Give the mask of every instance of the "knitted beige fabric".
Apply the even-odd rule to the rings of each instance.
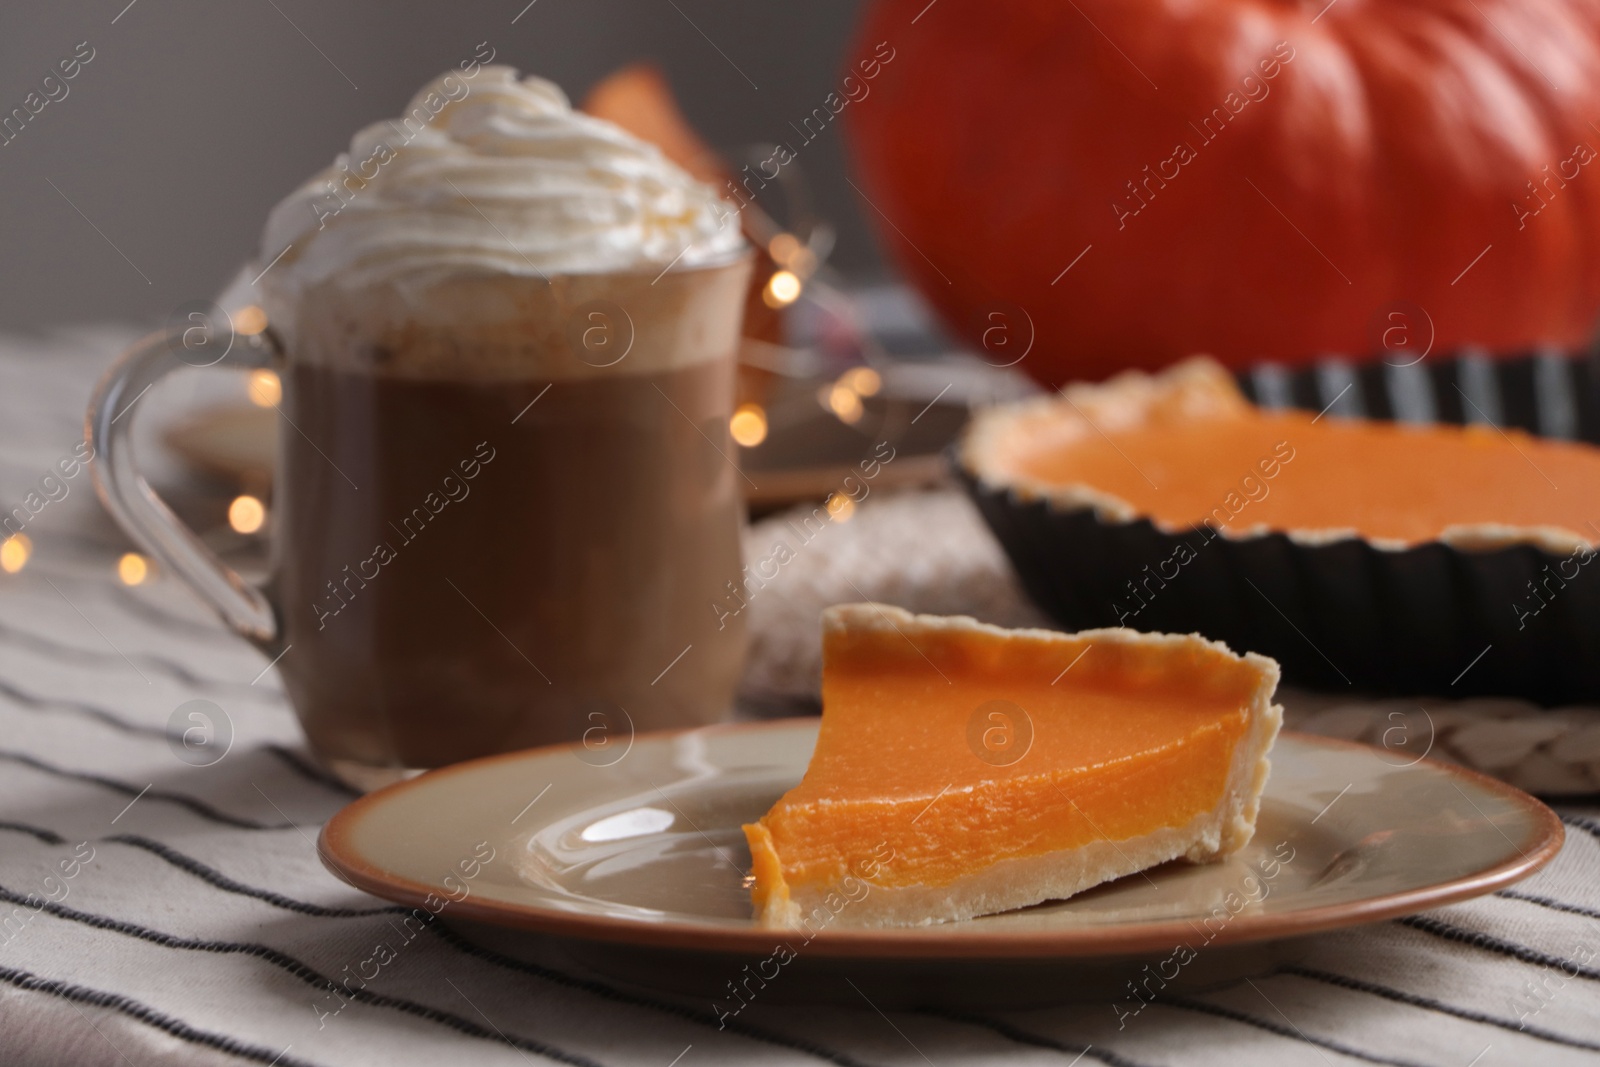
[[[1369,743],[1388,750],[1391,762],[1401,766],[1423,756],[1467,766],[1503,779],[1527,791],[1549,796],[1575,796],[1600,792],[1600,709],[1589,707],[1542,709],[1516,699],[1478,699],[1450,701],[1431,698],[1368,700],[1289,689],[1279,697],[1285,708],[1285,728]]]
[[[926,614],[962,614],[1005,627],[1050,626],[1048,619],[1024,597],[1007,559],[971,502],[959,490],[940,490],[869,496],[842,522],[828,520],[826,510],[803,506],[756,523],[746,534],[747,588],[745,610],[752,639],[740,695],[752,702],[815,702],[820,698],[821,618],[823,608],[841,602],[875,601]]]

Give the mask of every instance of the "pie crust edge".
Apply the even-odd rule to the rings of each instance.
[[[1161,533],[1187,533],[1188,526],[1171,526],[1144,514],[1114,493],[1083,483],[1056,484],[1018,474],[1006,466],[1006,450],[1016,435],[1039,427],[1068,426],[1095,433],[1134,426],[1160,406],[1195,413],[1251,408],[1226,369],[1209,357],[1195,355],[1154,374],[1130,369],[1102,383],[1072,383],[1053,394],[976,410],[957,447],[957,463],[984,487],[1005,493],[1023,503],[1042,501],[1057,511],[1091,510],[1102,523],[1126,524],[1147,518]],[[1484,552],[1527,544],[1557,556],[1599,546],[1600,540],[1560,526],[1479,523],[1444,526],[1433,540],[1467,552]],[[1381,550],[1405,551],[1426,545],[1366,536],[1354,529],[1276,529],[1258,523],[1235,531],[1224,526],[1216,532],[1231,540],[1249,540],[1280,532],[1298,544],[1314,546],[1358,538]]]

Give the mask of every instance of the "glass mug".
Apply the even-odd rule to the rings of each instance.
[[[741,576],[742,499],[729,436],[741,315],[751,263],[746,251],[723,262],[662,272],[556,276],[547,280],[493,274],[351,291],[332,284],[297,295],[284,324],[233,344],[220,366],[275,369],[282,383],[278,462],[271,508],[269,579],[257,590],[226,565],[156,497],[132,460],[126,411],[162,375],[194,363],[177,329],[144,339],[102,377],[88,412],[97,488],[108,510],[130,538],[191,586],[235,630],[275,662],[315,754],[349,781],[368,787],[404,771],[545,743],[583,740],[593,754],[623,749],[635,730],[703,724],[726,716],[746,645],[741,619],[715,607]]]

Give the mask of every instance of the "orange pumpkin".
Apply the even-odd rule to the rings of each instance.
[[[877,0],[865,16],[850,68],[888,43],[896,55],[846,118],[869,217],[897,262],[950,323],[1002,362],[1033,345],[1020,366],[1047,383],[1160,364],[1202,350],[1234,366],[1263,357],[1301,363],[1322,354],[1404,350],[1406,358],[1473,343],[1501,352],[1542,343],[1576,347],[1589,336],[1600,301],[1600,7],[1592,0],[1281,0],[1265,3],[1230,0]]]

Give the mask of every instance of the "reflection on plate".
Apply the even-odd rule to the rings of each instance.
[[[813,932],[771,932],[752,923],[743,876],[750,860],[739,826],[760,816],[804,771],[815,739],[816,719],[639,735],[626,759],[598,767],[581,746],[547,748],[491,757],[439,770],[356,800],[327,823],[318,846],[325,864],[352,885],[389,899],[426,908],[497,949],[596,971],[627,982],[723,997],[743,965],[787,954],[770,1000],[853,995],[840,976],[870,974],[900,1000],[1029,1003],[1120,987],[1146,963],[1169,962],[1180,945],[1188,958],[1176,983],[1204,984],[1262,970],[1294,953],[1294,937],[1405,914],[1492,891],[1528,876],[1554,856],[1563,839],[1558,817],[1531,797],[1473,772],[1425,761],[1413,765],[1381,750],[1292,733],[1279,737],[1255,838],[1242,852],[1211,865],[1170,864],[1055,903],[969,921],[912,928],[850,930],[819,919]]]

